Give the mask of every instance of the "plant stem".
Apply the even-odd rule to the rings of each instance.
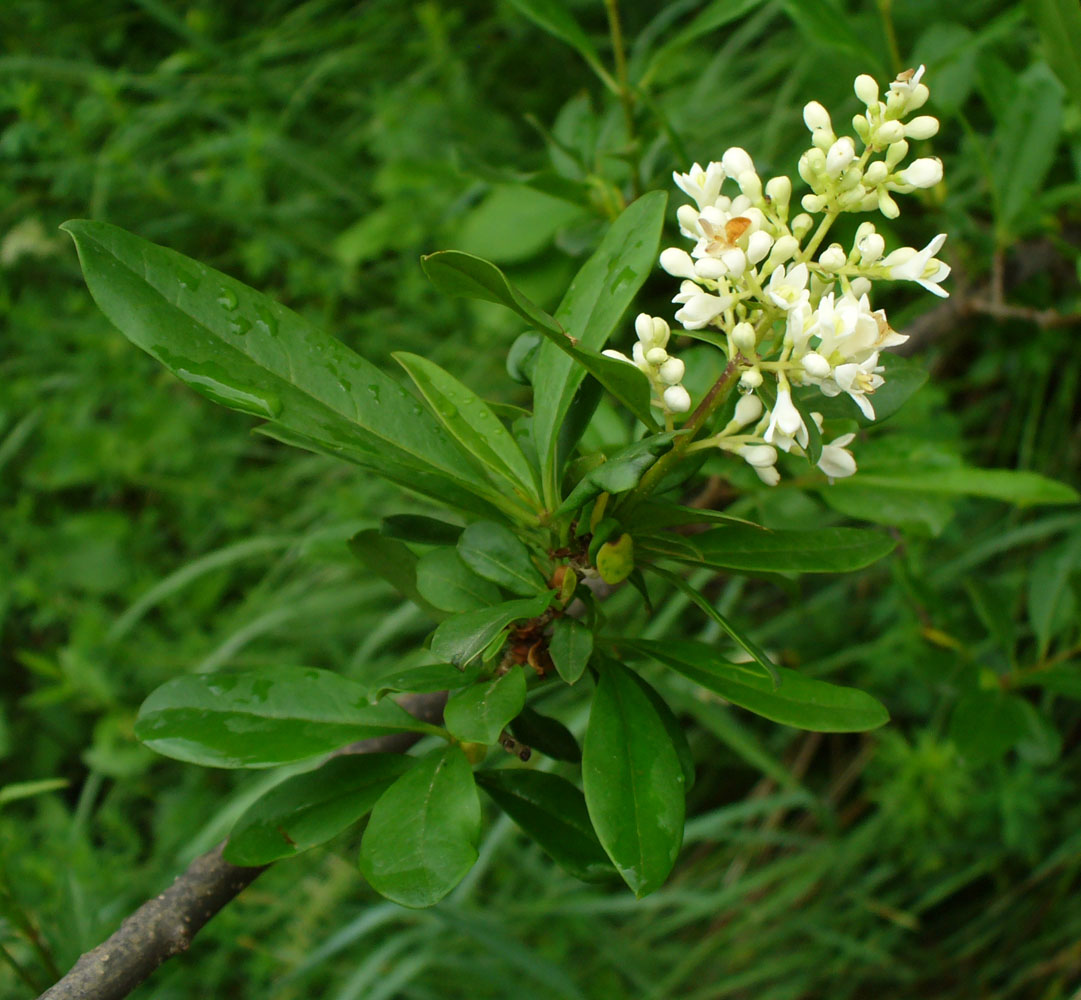
[[[637,199],[641,194],[639,161],[637,155],[637,138],[634,117],[634,97],[629,84],[625,51],[618,5],[618,0],[605,0],[620,100],[623,108],[628,145],[634,155],[631,158],[632,175],[631,180],[633,199]]]

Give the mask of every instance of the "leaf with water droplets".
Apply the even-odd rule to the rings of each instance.
[[[465,385],[434,363],[422,357],[404,352],[397,352],[393,356],[411,377],[441,422],[454,437],[491,471],[498,484],[508,483],[515,489],[536,501],[537,490],[535,473],[512,436],[484,401]]]
[[[379,369],[290,310],[236,280],[106,223],[78,220],[64,224],[75,242],[89,289],[103,312],[132,340],[202,394],[223,405],[274,421],[268,430],[276,437],[353,461],[402,486],[478,515],[521,513],[525,503],[499,494],[487,481],[478,464],[433,417],[419,409],[413,396]]]

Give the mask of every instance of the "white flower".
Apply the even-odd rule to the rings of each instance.
[[[797,357],[805,353],[811,333],[810,328],[810,321],[813,315],[809,302],[805,300],[787,312],[784,342],[792,348],[792,353]]]
[[[950,267],[934,257],[945,241],[947,234],[938,234],[929,244],[920,251],[910,247],[899,248],[883,259],[879,264],[887,269],[887,277],[892,280],[912,280],[939,297],[948,297],[948,293],[939,285],[950,273]]]
[[[604,349],[601,354],[610,358],[624,362],[628,364],[635,365],[634,361],[621,351],[614,349]]]
[[[703,257],[693,262],[693,279],[718,280],[727,274],[727,268],[723,261],[712,257]]]
[[[776,486],[780,480],[780,475],[775,466],[769,466],[767,467],[755,467],[755,471],[762,482],[769,486]]]
[[[857,470],[856,462],[851,452],[846,448],[855,438],[855,433],[849,433],[841,436],[828,443],[823,444],[817,467],[823,471],[832,483],[835,479],[848,477],[854,474]]]
[[[722,162],[724,168],[729,176],[736,177],[747,171],[754,171],[754,164],[752,159],[746,151],[739,147],[731,147],[723,153]]]
[[[681,382],[685,373],[685,363],[681,360],[673,357],[669,357],[660,364],[658,372],[658,376],[661,382],[668,386],[674,386]]]
[[[858,98],[865,106],[869,107],[878,103],[879,97],[879,87],[874,78],[866,74],[861,74],[854,80],[854,90]]]
[[[668,411],[674,413],[683,413],[689,411],[691,406],[691,399],[686,389],[680,385],[672,385],[665,389],[663,395],[664,404]]]
[[[787,452],[797,443],[805,448],[809,440],[808,432],[802,417],[792,402],[790,391],[786,384],[778,387],[777,400],[771,412],[769,423],[763,437],[765,441]]]
[[[822,391],[827,395],[836,395],[843,391],[850,396],[867,419],[875,420],[874,408],[866,396],[885,383],[880,373],[885,369],[877,364],[879,356],[877,352],[860,364],[850,363],[837,366],[833,371],[832,380],[836,386],[836,391],[828,391],[829,382],[822,383]]]
[[[835,272],[844,267],[847,262],[847,257],[842,247],[838,244],[831,244],[828,248],[821,253],[819,257],[818,264],[824,269],[828,271]]]
[[[743,427],[759,419],[763,411],[763,404],[757,395],[750,394],[740,398],[736,405],[731,423],[736,427]]]
[[[832,128],[831,118],[827,110],[818,101],[813,101],[804,106],[803,113],[804,122],[809,131],[814,132],[821,130],[827,130]]]
[[[696,161],[688,174],[673,173],[673,178],[676,184],[689,196],[694,199],[700,209],[713,205],[716,201],[726,175],[723,165],[717,162],[710,162],[705,170]]]
[[[809,298],[807,287],[809,276],[809,269],[805,263],[800,263],[789,269],[784,266],[779,267],[773,271],[766,291],[771,301],[780,308],[789,311],[807,302]]]
[[[674,317],[688,330],[702,329],[718,315],[731,305],[732,299],[730,295],[721,297],[705,293],[693,282],[685,281],[681,287],[681,291],[672,301],[683,305]]]
[[[937,118],[924,115],[913,119],[905,124],[905,137],[920,140],[931,138],[938,133],[940,124]]]
[[[768,255],[773,245],[773,239],[766,231],[758,230],[750,235],[746,252],[747,260],[753,265],[758,263]]]
[[[804,355],[800,360],[806,374],[814,379],[823,379],[829,376],[831,367],[827,359],[820,354],[812,351]]]
[[[762,468],[775,465],[778,457],[776,449],[768,445],[752,445],[744,444],[738,448],[737,453],[742,458],[750,465],[757,468]]]
[[[826,171],[829,176],[836,178],[856,159],[856,152],[853,140],[846,136],[837,140],[830,147],[826,156]]]

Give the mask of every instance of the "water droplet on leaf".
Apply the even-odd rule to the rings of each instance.
[[[175,373],[184,382],[208,398],[227,407],[268,419],[274,419],[281,413],[282,407],[281,401],[275,394],[240,385],[225,378],[212,376],[178,368]]]
[[[238,299],[236,293],[228,287],[223,286],[218,290],[217,303],[227,310],[232,310],[236,308],[238,303]]]

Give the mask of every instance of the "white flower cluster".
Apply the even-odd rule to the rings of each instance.
[[[665,320],[642,313],[637,316],[635,326],[638,340],[633,346],[631,359],[617,350],[604,350],[605,355],[633,364],[646,375],[657,398],[667,414],[684,413],[690,409],[691,401],[688,392],[681,384],[685,373],[684,362],[669,354],[666,349],[670,336],[670,327]]]
[[[879,353],[908,339],[890,328],[884,311],[872,308],[868,295],[873,280],[912,280],[936,295],[947,296],[941,285],[951,269],[936,257],[946,237],[941,233],[921,250],[905,246],[887,254],[885,241],[869,220],[858,228],[850,249],[834,242],[820,249],[832,224],[841,213],[879,211],[890,220],[900,213],[893,195],[933,186],[943,178],[938,158],[917,159],[903,167],[910,139],[927,139],[938,133],[938,120],[927,115],[908,117],[929,99],[922,68],[900,74],[881,101],[878,84],[866,74],[855,79],[855,92],[867,110],[852,120],[857,137],[836,137],[828,111],[815,101],[805,107],[804,116],[813,144],[800,158],[798,172],[811,190],[800,200],[803,211],[790,218],[792,180],[780,175],[763,183],[748,152],[733,146],[716,162],[673,176],[677,185],[694,200],[677,211],[681,233],[695,244],[690,252],[673,246],[660,254],[660,267],[681,281],[675,318],[690,335],[721,347],[739,371],[742,397],[728,426],[691,448],[716,446],[744,458],[770,485],[778,482],[777,450],[802,454],[809,444],[808,417],[821,431],[822,415],[807,411],[807,419],[792,401],[792,386],[814,385],[826,396],[849,395],[868,420],[876,417],[870,397],[884,382]],[[682,385],[683,365],[665,370],[674,360],[665,351],[670,330],[662,319],[638,316],[634,363],[648,375],[668,418],[691,407]],[[817,465],[831,480],[854,474],[857,465],[847,447],[854,435],[846,434],[822,446]],[[740,193],[721,192],[730,180]]]

